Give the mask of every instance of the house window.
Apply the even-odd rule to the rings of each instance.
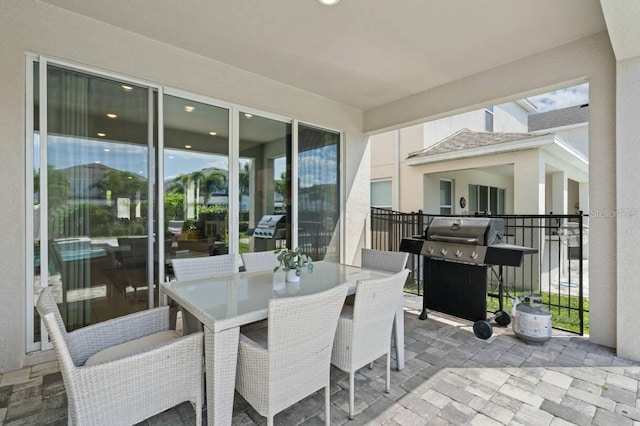
[[[440,214],[449,215],[453,214],[453,207],[452,203],[453,197],[452,190],[453,192],[453,181],[449,179],[440,179]]]
[[[490,107],[485,108],[485,130],[488,132],[493,132],[494,130],[494,117],[493,106],[488,106]]]
[[[392,180],[385,180],[379,181],[371,182],[371,206],[379,208],[392,209]]]
[[[492,187],[492,186],[469,184],[469,200],[468,204],[469,208],[469,212],[476,213],[505,214],[505,198],[506,190],[502,188]]]

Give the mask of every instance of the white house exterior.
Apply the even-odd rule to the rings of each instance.
[[[581,114],[573,114],[575,107],[538,114],[528,115],[533,109],[527,101],[520,101],[450,117],[371,137],[372,161],[371,171],[373,205],[404,211],[420,210],[432,214],[471,214],[482,211],[498,214],[543,214],[551,212],[558,214],[576,213],[577,208],[588,211],[588,108],[581,108]],[[380,187],[391,190],[386,202],[377,199],[375,191]],[[424,148],[410,151],[421,144]],[[531,117],[533,121],[533,129],[529,123]]]

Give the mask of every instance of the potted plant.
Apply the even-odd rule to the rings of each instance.
[[[199,237],[199,231],[196,222],[192,220],[188,220],[186,221],[185,221],[183,226],[183,230],[186,231],[187,237],[187,239],[192,240],[198,239]]]
[[[278,263],[280,264],[273,269],[275,273],[279,268],[286,272],[286,281],[291,282],[296,282],[300,280],[302,269],[305,265],[310,273],[313,271],[313,263],[310,257],[302,253],[298,247],[293,250],[289,250],[285,248],[274,251],[277,256]]]

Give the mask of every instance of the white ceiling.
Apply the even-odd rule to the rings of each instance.
[[[43,0],[48,3],[228,64],[241,68],[364,110],[528,56],[606,29],[599,0],[343,0],[334,7],[323,6],[316,0],[53,0]]]

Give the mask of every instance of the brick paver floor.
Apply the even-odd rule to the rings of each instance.
[[[516,338],[509,328],[497,330],[489,340],[481,340],[475,337],[468,322],[454,318],[432,314],[425,322],[417,319],[419,300],[408,296],[406,300],[405,324],[406,366],[402,371],[392,371],[391,393],[384,393],[384,358],[374,362],[374,369],[363,368],[356,376],[356,419],[348,421],[348,376],[333,367],[331,373],[331,424],[416,425],[567,425],[640,425],[640,364],[617,357],[611,349],[593,344],[585,337],[569,336],[554,332],[554,337],[543,345],[529,345]],[[0,375],[0,424],[9,425],[38,424],[66,424],[66,399],[63,382],[55,361]],[[275,423],[281,425],[324,425],[323,394],[319,392],[275,416]],[[194,411],[190,404],[186,403],[144,421],[149,425],[181,425],[194,423]],[[267,423],[236,393],[233,425],[255,425]]]

